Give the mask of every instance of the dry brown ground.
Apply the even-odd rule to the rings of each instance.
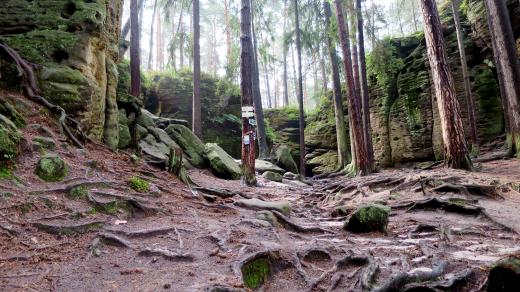
[[[342,178],[312,182],[312,186],[288,185],[261,180],[258,188],[242,187],[239,181],[218,180],[205,170],[190,171],[190,175],[197,184],[206,187],[231,190],[238,194],[233,197],[207,201],[200,192],[195,193],[168,173],[143,164],[133,165],[126,153],[115,154],[97,145],[88,145],[88,150],[78,150],[61,141],[57,150],[71,167],[66,181],[59,183],[44,183],[32,173],[40,154],[26,147],[15,171],[18,181],[0,181],[0,291],[157,291],[169,289],[173,291],[230,291],[244,289],[239,265],[251,255],[266,256],[271,262],[271,275],[263,287],[263,291],[365,291],[363,277],[375,277],[375,288],[382,285],[400,272],[431,274],[433,267],[442,266],[442,271],[435,281],[421,286],[450,291],[480,291],[485,284],[486,272],[492,263],[511,254],[519,253],[520,211],[520,196],[517,183],[520,176],[520,159],[494,161],[482,164],[481,170],[473,173],[436,168],[428,171],[410,168],[386,170],[368,177],[350,179]],[[345,219],[355,207],[368,202],[379,202],[393,207],[387,234],[349,234],[341,228]],[[256,218],[259,211],[242,208],[233,203],[243,196],[269,201],[289,200],[292,205],[290,221],[301,227],[319,227],[323,229],[297,230],[284,223],[272,228]],[[88,183],[89,195],[109,201],[115,198],[133,206],[112,215],[93,211],[93,203],[86,198],[71,199],[64,188]],[[128,186],[128,179],[137,175],[153,184],[149,193],[137,193]],[[492,186],[483,194],[467,188],[437,189],[445,183],[457,186],[466,184]],[[64,235],[42,230],[42,226],[74,229],[89,228],[86,232]],[[35,113],[30,121],[57,128]],[[28,141],[37,133],[29,127],[24,134]],[[436,198],[440,204],[424,206],[425,200]]]

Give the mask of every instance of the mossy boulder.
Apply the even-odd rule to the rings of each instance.
[[[62,180],[67,174],[68,168],[65,162],[59,155],[53,154],[47,154],[40,159],[37,165],[35,173],[42,179],[49,182],[54,182]]]
[[[132,139],[130,131],[128,124],[128,121],[125,110],[120,110],[118,114],[118,118],[119,136],[118,148],[123,149],[124,149],[131,145]]]
[[[205,153],[209,161],[210,166],[213,172],[217,177],[225,179],[237,180],[240,179],[242,172],[240,167],[231,156],[215,143],[207,143],[205,146]]]
[[[344,227],[345,230],[356,233],[381,232],[386,232],[389,220],[389,216],[390,208],[382,205],[376,204],[371,204],[369,205],[362,206],[356,210],[352,216],[345,222]]]
[[[186,126],[173,124],[167,127],[165,131],[183,150],[187,157],[186,157],[190,164],[197,168],[201,168],[205,166],[205,160],[207,147],[205,147],[202,141],[188,128]],[[224,159],[228,157],[233,160],[230,156],[219,147],[218,153],[221,149],[225,157]],[[212,145],[211,149],[216,149]]]
[[[281,174],[285,173],[285,170],[268,161],[259,159],[256,159],[255,162],[255,170],[262,174],[268,171]]]
[[[26,126],[26,122],[24,117],[20,114],[12,104],[6,100],[0,98],[0,114],[4,115],[6,117],[14,123],[16,127],[21,128],[25,127]]]
[[[3,115],[0,114],[0,163],[7,161],[12,160],[18,155],[19,151],[19,144],[21,137],[21,135],[16,126],[12,121]]]
[[[263,201],[256,198],[250,199],[241,199],[236,201],[235,204],[244,208],[252,209],[257,210],[274,210],[282,213],[289,216],[292,209],[290,202],[286,201],[274,201],[276,202],[268,201]]]
[[[512,256],[503,260],[502,260],[493,266],[489,273],[488,280],[488,292],[498,292],[517,291],[520,284],[520,256]]]
[[[140,125],[146,129],[155,127],[155,123],[154,120],[155,116],[146,110],[142,109],[140,114],[137,119],[137,124]]]
[[[284,169],[289,172],[298,173],[298,167],[291,154],[291,148],[290,148],[286,145],[280,145],[275,151],[275,163],[280,167]]]
[[[307,165],[312,166],[312,172],[315,174],[331,173],[332,172],[336,169],[338,162],[338,155],[336,151],[329,151],[325,153],[317,156],[307,161]]]
[[[282,182],[283,178],[281,174],[275,172],[269,171],[267,171],[262,174],[262,177],[268,180],[276,182]]]

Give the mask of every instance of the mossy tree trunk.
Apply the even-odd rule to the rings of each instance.
[[[471,146],[475,151],[478,146],[478,138],[476,121],[475,114],[475,104],[473,95],[471,90],[471,86],[464,44],[464,38],[461,26],[459,12],[460,4],[459,0],[452,0],[452,5],[454,21],[457,33],[458,46],[459,50],[463,76],[465,89],[465,95],[466,99],[470,130]]]
[[[442,28],[435,0],[421,0],[424,23],[424,29],[427,48],[427,52],[430,63],[434,86],[438,105],[441,124],[444,147],[445,164],[451,168],[466,169],[471,169],[472,165],[465,139],[464,128],[461,114],[455,90],[454,80],[449,67],[447,59],[447,55]]]
[[[193,0],[193,68],[193,93],[192,116],[192,129],[195,134],[200,138],[202,138],[201,111],[201,81],[200,38],[200,5],[199,0]]]
[[[505,1],[485,0],[488,16],[488,20],[493,48],[501,89],[505,106],[505,114],[507,115],[508,127],[508,140],[511,154],[520,157],[520,108],[519,104],[520,100],[520,63],[517,52],[515,40],[507,7]]]
[[[358,25],[358,40],[359,56],[361,91],[362,102],[363,118],[363,124],[366,144],[369,163],[371,168],[375,167],[374,166],[374,154],[372,138],[371,132],[370,109],[370,99],[368,83],[365,47],[364,30],[361,0],[356,0],[356,5]]]
[[[255,153],[256,149],[255,144],[255,124],[250,121],[255,119],[246,113],[245,107],[254,108],[253,91],[253,53],[251,37],[251,7],[250,0],[241,0],[242,5],[241,12],[241,74],[242,130],[242,137],[241,141],[242,145],[242,182],[247,185],[252,186],[256,185],[255,168]]]
[[[141,83],[140,76],[140,32],[138,4],[138,0],[131,0],[130,4],[131,4],[130,12],[131,14],[131,45],[130,49],[131,75],[131,87],[130,94],[135,97],[139,97],[141,88],[140,87]]]
[[[368,174],[372,171],[368,159],[362,123],[361,106],[361,100],[357,90],[356,89],[353,75],[352,58],[350,47],[350,41],[348,21],[345,21],[345,14],[344,16],[341,0],[335,0],[336,12],[339,36],[343,57],[345,73],[347,83],[349,104],[350,128],[352,131],[352,137],[351,141],[354,151],[352,152],[353,158],[351,171],[364,175]]]
[[[331,23],[332,13],[329,1],[325,0],[323,1],[326,30],[326,42],[332,71],[333,89],[333,96],[335,115],[336,132],[338,152],[338,168],[340,170],[346,167],[350,159],[350,155],[347,137],[347,129],[344,115],[343,100],[340,78],[338,56],[337,58],[336,49],[331,34],[333,29]]]
[[[303,98],[303,87],[302,64],[302,59],[301,36],[299,14],[298,0],[294,0],[294,10],[295,24],[296,44],[298,64],[298,92],[299,114],[299,135],[300,157],[300,173],[302,177],[305,177],[305,139],[304,134],[305,126],[305,122]]]
[[[262,103],[262,98],[260,90],[259,67],[258,56],[258,52],[256,32],[254,24],[254,7],[251,6],[251,22],[252,30],[253,52],[252,67],[253,65],[253,77],[252,81],[253,89],[253,97],[256,117],[257,127],[258,144],[259,152],[259,157],[265,159],[269,157],[269,151],[267,141],[264,118]]]

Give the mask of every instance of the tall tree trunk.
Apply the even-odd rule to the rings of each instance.
[[[140,31],[138,6],[137,0],[131,0],[130,16],[131,20],[131,45],[130,49],[131,75],[131,89],[130,94],[135,97],[139,97],[141,89],[140,70]]]
[[[161,13],[157,13],[157,40],[156,51],[157,49],[156,55],[157,61],[156,68],[159,70],[163,70],[164,66],[164,56],[163,51],[164,53],[163,47],[162,28]]]
[[[485,0],[488,14],[488,20],[498,74],[504,100],[506,105],[504,111],[507,116],[509,132],[507,134],[511,154],[520,157],[520,108],[519,104],[520,100],[520,64],[508,10],[505,1],[495,1]]]
[[[344,64],[348,90],[349,108],[350,121],[349,125],[352,131],[352,138],[351,143],[354,143],[352,171],[355,173],[360,173],[361,175],[365,175],[371,172],[370,164],[368,160],[362,123],[361,106],[360,98],[355,88],[355,84],[353,76],[353,71],[350,48],[350,41],[348,24],[343,13],[343,8],[341,4],[341,0],[335,0],[338,26],[339,37],[343,54]]]
[[[299,14],[298,0],[294,0],[294,10],[295,24],[296,44],[298,64],[298,92],[299,114],[299,135],[300,157],[300,173],[302,177],[305,177],[306,172],[305,163],[305,138],[304,136],[305,124],[303,92],[302,60],[301,36]]]
[[[179,23],[180,27],[179,44],[179,63],[180,69],[183,69],[184,67],[184,50],[185,34],[185,30],[184,23],[181,19]],[[182,19],[182,10],[181,12],[181,17]]]
[[[251,14],[250,0],[241,0],[242,4],[241,15],[241,79],[242,123],[242,171],[243,173],[242,182],[248,186],[252,186],[256,185],[255,168],[255,143],[254,110],[253,90],[252,87],[253,82],[252,78],[253,70],[252,65],[254,59],[251,41]]]
[[[298,88],[298,76],[296,68],[296,55],[295,50],[293,45],[291,45],[291,56],[292,60],[293,78],[293,85],[294,89],[293,91],[296,98],[297,100]]]
[[[283,78],[284,94],[283,98],[284,102],[284,106],[289,106],[289,98],[288,77],[288,63],[287,59],[288,51],[288,43],[286,39],[287,27],[287,23],[288,9],[287,0],[284,0],[284,12],[285,16],[283,22],[283,30],[284,34],[283,41]]]
[[[345,120],[343,102],[343,97],[341,87],[339,68],[339,64],[335,46],[331,34],[332,30],[331,23],[332,13],[329,1],[327,0],[323,0],[326,29],[326,41],[328,53],[332,69],[333,92],[334,96],[333,96],[335,115],[336,134],[337,138],[338,156],[338,171],[346,167],[350,159],[350,155],[348,145],[346,121]]]
[[[459,9],[460,5],[459,0],[452,0],[452,5],[455,27],[456,25],[457,37],[459,50],[462,69],[464,81],[465,91],[465,95],[466,99],[470,130],[471,145],[474,150],[478,145],[478,138],[476,121],[475,114],[475,105],[474,98],[472,94],[471,87],[470,78],[468,69],[464,43],[464,38],[461,26],[459,14]]]
[[[361,96],[361,90],[359,65],[358,50],[357,42],[356,38],[357,32],[357,23],[356,19],[357,17],[357,13],[354,7],[354,0],[348,0],[348,14],[350,18],[351,29],[350,32],[352,48],[351,53],[352,53],[352,57],[353,75],[355,88],[358,96]]]
[[[415,4],[416,4],[415,1],[417,0],[411,0],[412,10],[412,14],[414,26],[415,33],[416,32],[420,29],[418,27],[417,16],[417,10]]]
[[[325,57],[325,52],[323,52],[319,54],[321,75],[322,81],[322,94],[326,94],[326,93],[328,90],[328,79],[326,70]]]
[[[154,24],[156,16],[157,8],[157,4],[158,0],[155,0],[154,3],[153,13],[151,26],[150,31],[149,51],[148,63],[147,66],[148,70],[151,70],[152,68],[153,46],[154,48]]]
[[[356,0],[357,16],[358,23],[357,27],[358,37],[359,59],[360,73],[360,88],[362,101],[363,119],[363,125],[365,137],[365,141],[367,150],[368,162],[373,169],[375,163],[373,145],[371,132],[370,109],[370,99],[367,72],[366,58],[365,49],[364,28],[362,11],[361,0]]]
[[[131,25],[131,17],[129,17],[125,23],[121,31],[120,40],[125,40],[127,37],[130,31]],[[138,8],[139,12],[144,9],[143,8],[145,0],[139,0]],[[122,55],[123,55],[127,52],[126,51],[121,54]]]
[[[256,33],[254,22],[254,10],[251,6],[251,21],[253,44],[253,53],[252,57],[253,67],[253,96],[255,109],[257,128],[258,143],[259,153],[259,157],[265,159],[269,158],[269,151],[267,141],[265,126],[264,116],[262,102],[262,98],[260,90],[258,51]]]
[[[438,106],[441,123],[444,148],[445,163],[448,167],[461,169],[472,169],[472,164],[466,143],[462,118],[455,90],[454,80],[447,61],[447,55],[442,28],[435,0],[421,0],[424,23],[424,27],[427,49]]]
[[[201,111],[201,83],[201,76],[200,53],[200,11],[199,0],[193,0],[193,103],[192,124],[192,128],[194,133],[200,138],[202,138]]]

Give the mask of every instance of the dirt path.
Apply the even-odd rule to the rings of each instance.
[[[209,171],[193,170],[189,174],[198,185],[227,192],[196,191],[184,185],[168,173],[140,164],[132,165],[129,155],[113,153],[91,144],[85,152],[60,143],[57,151],[71,167],[67,180],[61,183],[43,183],[32,173],[39,154],[28,150],[19,160],[15,180],[0,180],[0,291],[160,291],[239,291],[258,286],[264,291],[375,291],[403,275],[434,275],[435,281],[416,284],[423,288],[458,291],[479,291],[485,282],[487,267],[507,255],[519,253],[520,199],[517,182],[520,177],[520,160],[506,160],[484,163],[481,172],[469,173],[438,168],[428,171],[417,169],[387,170],[369,177],[314,181],[311,185],[274,183],[261,179],[258,188],[242,187],[238,181],[223,181],[212,176]],[[375,202],[392,207],[387,233],[352,234],[342,229],[345,219],[360,205]],[[149,192],[139,193],[130,188],[128,181],[136,175],[152,184]],[[261,208],[251,208],[251,198],[260,199]],[[36,133],[29,131],[25,134],[28,141]],[[405,289],[412,289],[414,284],[409,282]],[[399,287],[404,289],[409,277]],[[474,185],[482,187],[475,192]]]

